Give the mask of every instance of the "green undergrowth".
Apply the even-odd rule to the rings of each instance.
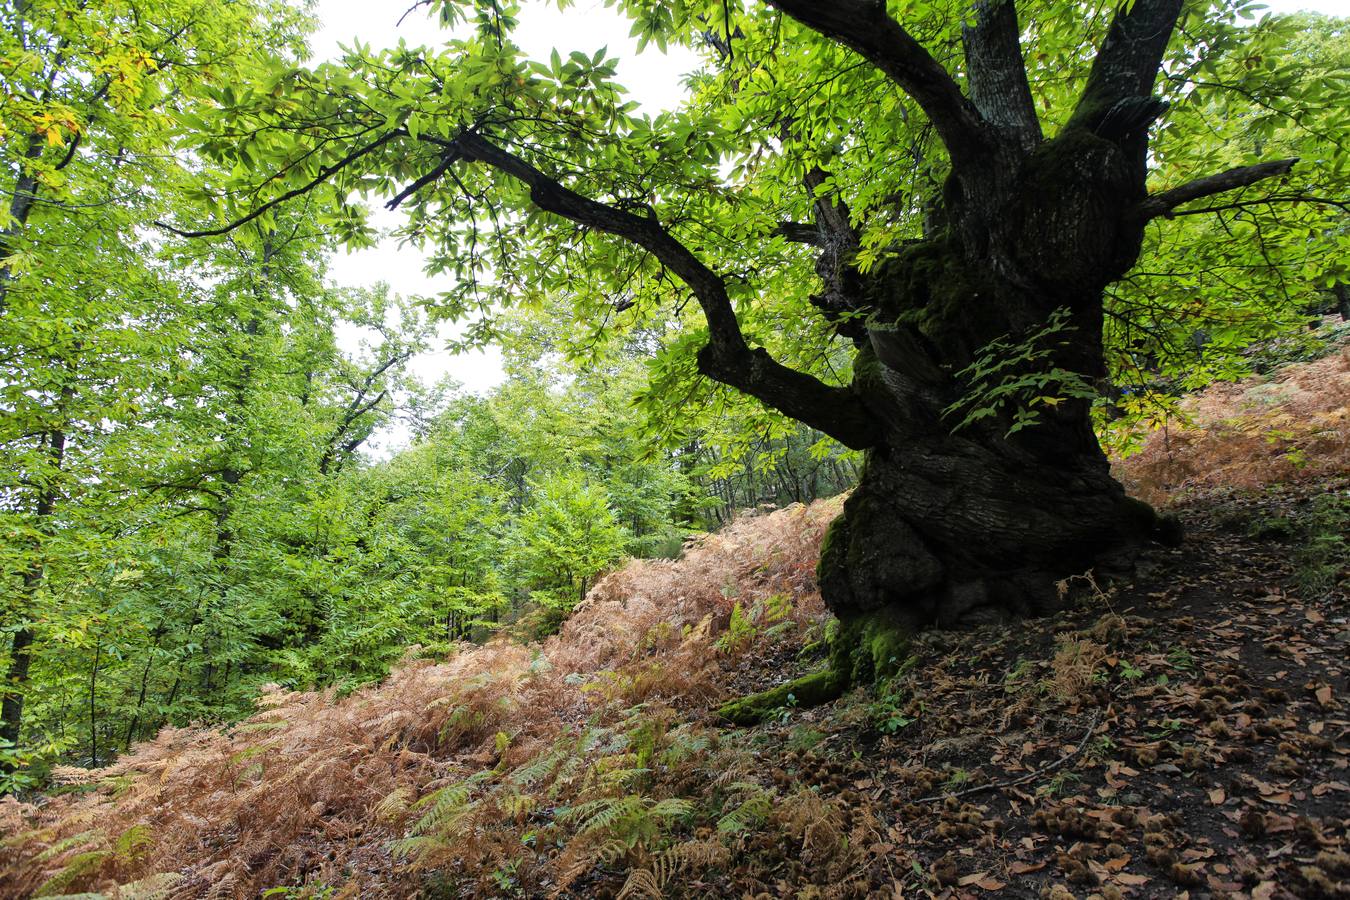
[[[1342,491],[1323,494],[1298,507],[1262,517],[1251,522],[1247,529],[1253,537],[1283,541],[1291,545],[1296,584],[1305,595],[1322,596],[1337,588],[1339,583],[1350,577],[1350,538],[1350,494]]]

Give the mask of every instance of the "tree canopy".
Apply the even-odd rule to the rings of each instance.
[[[654,331],[660,348],[652,379],[663,402],[714,387],[697,377],[697,352],[707,345],[703,369],[789,415],[826,425],[804,407],[849,381],[849,354],[838,352],[850,329],[812,312],[831,301],[816,269],[821,242],[844,241],[864,274],[906,242],[920,239],[956,155],[978,153],[967,63],[976,24],[964,4],[911,4],[893,18],[877,3],[858,2],[817,14],[796,4],[624,3],[639,44],[678,42],[700,49],[706,65],[691,76],[691,101],[681,110],[649,117],[627,102],[606,52],[527,60],[510,39],[517,8],[499,4],[425,3],[452,29],[445,47],[356,48],[339,62],[307,70],[280,61],[262,84],[214,92],[212,114],[191,122],[208,135],[200,150],[240,176],[215,196],[219,226],[183,229],[208,232],[270,215],[281,198],[320,193],[332,216],[357,233],[360,196],[408,211],[404,235],[429,253],[430,270],[455,276],[439,303],[445,316],[475,318],[475,336],[491,340],[493,315],[510,306],[543,306],[575,323],[568,340],[572,351]],[[1151,220],[1142,257],[1108,301],[1114,382],[1138,384],[1165,374],[1229,371],[1236,346],[1292,322],[1316,292],[1341,276],[1345,184],[1342,26],[1331,21],[1265,16],[1241,3],[1216,5],[1139,4],[1121,23],[1154,15],[1178,19],[1172,41],[1151,51],[1160,70],[1148,170],[1153,197],[1137,214]],[[1018,4],[1032,133],[1053,136],[1088,111],[1107,72],[1088,77],[1117,12],[1105,8]],[[1225,290],[1221,279],[1240,268],[1245,289]],[[1193,334],[1202,328],[1209,336],[1197,368]],[[883,45],[866,44],[868,31],[888,34]],[[1207,200],[1225,187],[1241,193]]]

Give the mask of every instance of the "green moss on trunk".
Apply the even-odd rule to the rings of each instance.
[[[735,725],[753,725],[763,721],[784,707],[808,708],[833,701],[849,689],[889,678],[901,669],[907,658],[913,629],[892,613],[877,612],[839,622],[830,639],[830,655],[828,667],[768,690],[731,701],[720,707],[717,713],[721,718]]]
[[[858,685],[884,680],[895,674],[907,659],[914,627],[890,610],[881,610],[841,621],[831,648],[831,668],[847,673],[849,684]]]

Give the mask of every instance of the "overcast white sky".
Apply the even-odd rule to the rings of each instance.
[[[591,53],[603,46],[620,59],[618,80],[630,90],[632,98],[651,110],[674,107],[681,98],[680,76],[694,67],[694,56],[674,48],[665,56],[651,46],[639,57],[628,34],[630,24],[600,0],[579,0],[564,14],[541,0],[525,0],[515,40],[533,57],[544,59],[555,45],[564,55],[572,49]],[[323,26],[311,43],[315,61],[334,57],[340,44],[350,44],[355,37],[377,48],[395,45],[401,36],[410,44],[438,45],[445,39],[442,30],[420,10],[408,15],[401,26],[395,25],[413,0],[371,3],[367,0],[318,0],[315,11]],[[447,289],[442,277],[426,277],[421,254],[388,238],[374,249],[353,253],[337,252],[332,261],[331,278],[342,285],[370,285],[380,280],[389,283],[395,292],[407,295],[433,295]],[[483,391],[502,381],[500,354],[493,351],[455,356],[439,348],[416,359],[413,369],[423,381],[433,382],[448,374],[471,391]],[[1312,9],[1336,16],[1350,16],[1350,0],[1265,0],[1273,11]],[[386,227],[397,221],[397,215],[380,210],[375,222]],[[392,435],[382,443],[386,452],[401,440]]]

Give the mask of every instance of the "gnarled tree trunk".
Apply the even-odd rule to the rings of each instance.
[[[858,243],[841,200],[817,199],[815,232],[784,231],[821,246],[822,291],[815,302],[858,347],[850,393],[874,427],[860,430],[846,415],[843,396],[809,419],[867,454],[861,482],[826,536],[818,569],[822,596],[841,622],[826,671],[724,707],[727,718],[750,722],[791,695],[800,704],[825,699],[861,680],[886,675],[902,662],[909,635],[917,628],[1035,613],[1056,602],[1055,582],[1087,570],[1125,570],[1146,541],[1180,539],[1179,527],[1124,493],[1095,438],[1084,390],[1051,399],[1037,424],[1023,428],[1013,403],[963,426],[947,412],[966,403],[981,404],[962,372],[990,367],[982,351],[999,341],[1008,347],[1057,329],[1034,358],[1034,367],[1088,386],[1106,375],[1102,338],[1105,287],[1125,274],[1138,258],[1146,223],[1186,202],[1290,171],[1292,159],[1229,170],[1150,197],[1146,190],[1148,128],[1166,106],[1152,95],[1152,85],[1181,7],[1177,0],[1144,0],[1117,11],[1072,117],[1053,139],[1043,137],[1027,83],[1012,0],[981,0],[963,35],[967,69],[963,92],[878,4],[851,0],[831,4],[770,0],[790,15],[859,52],[893,77],[925,109],[949,152],[953,170],[931,213],[926,237],[864,274],[851,264]],[[1032,374],[1003,367],[997,377]]]
[[[1026,153],[1008,153],[983,172],[973,192],[954,175],[933,218],[939,223],[926,240],[905,247],[865,276],[836,266],[834,283],[828,276],[822,306],[868,312],[867,325],[852,331],[857,350],[851,390],[879,424],[858,485],[824,539],[818,573],[823,600],[841,621],[828,674],[728,706],[729,718],[750,721],[791,692],[799,703],[829,697],[850,684],[884,674],[902,661],[908,635],[925,626],[981,622],[1044,612],[1057,600],[1056,582],[1089,569],[1124,571],[1146,541],[1180,537],[1145,504],[1129,497],[1113,477],[1092,428],[1090,400],[1055,396],[1031,426],[1014,430],[1018,406],[1012,403],[962,428],[949,410],[971,399],[969,381],[960,375],[995,340],[1012,345],[1043,331],[1057,310],[1066,324],[1045,343],[1035,369],[1058,369],[1090,383],[1106,374],[1100,337],[1104,288],[1134,264],[1145,224],[1133,211],[1145,197],[1142,160],[1132,164],[1123,147],[1079,125]],[[1004,378],[1031,373],[1002,370]]]
[[[1105,374],[1101,342],[1103,289],[1126,271],[1138,255],[1143,225],[1131,212],[1144,197],[1142,163],[1132,165],[1125,148],[1077,126],[1026,154],[1007,154],[986,172],[974,197],[954,178],[938,214],[945,223],[925,242],[908,247],[864,277],[854,276],[855,308],[870,309],[869,327],[855,338],[859,346],[852,389],[883,425],[880,439],[869,450],[861,482],[829,536],[820,561],[821,588],[828,605],[841,619],[883,610],[916,626],[1034,612],[1055,596],[1054,582],[1094,566],[1125,563],[1134,549],[1158,533],[1158,521],[1148,506],[1129,498],[1111,475],[1092,428],[1088,400],[1055,396],[1032,426],[1013,432],[1015,403],[960,429],[961,417],[943,412],[969,398],[970,384],[959,376],[992,341],[1018,342],[1043,329],[1057,310],[1066,316],[1066,327],[1049,341],[1036,368],[1066,371],[1089,383]]]

